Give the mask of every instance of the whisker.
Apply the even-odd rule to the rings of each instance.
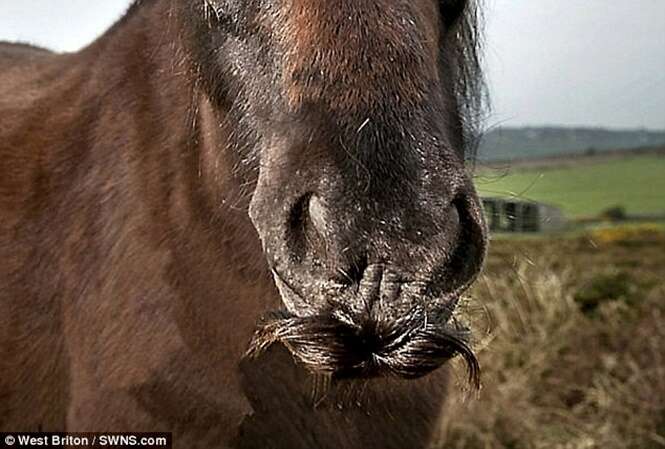
[[[468,382],[474,389],[479,389],[481,384],[481,370],[478,360],[469,344],[470,332],[455,320],[444,323],[433,323],[424,311],[416,308],[412,314],[389,325],[375,322],[374,329],[377,335],[368,341],[362,330],[368,326],[357,326],[341,321],[332,314],[310,317],[297,317],[284,312],[278,312],[268,316],[259,326],[253,338],[246,356],[254,358],[259,356],[275,343],[281,343],[311,372],[331,378],[360,377],[372,377],[385,374],[407,379],[419,378],[433,371],[455,356],[461,356],[467,368]],[[319,396],[318,385],[314,394]]]

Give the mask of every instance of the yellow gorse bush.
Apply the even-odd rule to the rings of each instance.
[[[654,223],[646,223],[642,224],[639,224],[598,228],[590,231],[590,236],[593,241],[600,244],[606,244],[623,241],[650,238],[654,237],[664,232],[663,228]]]

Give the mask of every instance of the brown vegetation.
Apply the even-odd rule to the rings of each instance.
[[[627,232],[620,238],[607,239],[596,233],[574,238],[546,240],[535,239],[495,241],[484,277],[475,288],[471,304],[483,304],[490,330],[479,355],[483,370],[484,387],[478,398],[460,394],[450,414],[453,418],[448,429],[445,448],[491,448],[596,448],[613,449],[665,447],[665,287],[662,277],[665,272],[665,234],[650,230],[643,233]],[[474,305],[470,316],[483,316]]]

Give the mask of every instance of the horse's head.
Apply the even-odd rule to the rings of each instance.
[[[243,164],[255,172],[249,214],[258,232],[286,310],[267,319],[255,342],[256,350],[280,340],[311,369],[343,376],[390,374],[414,378],[430,372],[458,352],[475,368],[475,360],[465,344],[467,331],[452,316],[460,296],[478,274],[486,250],[486,234],[478,199],[465,168],[465,158],[472,152],[473,128],[478,117],[480,81],[476,51],[475,5],[472,0],[201,0],[188,5],[201,81],[212,99],[227,113]]]

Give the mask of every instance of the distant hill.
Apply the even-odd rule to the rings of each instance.
[[[631,130],[611,130],[599,128],[530,127],[518,128],[506,128],[493,129],[485,134],[481,143],[479,151],[479,159],[485,161],[500,161],[519,159],[537,158],[567,154],[571,155],[607,151],[618,149],[633,149],[665,145],[665,131]]]

